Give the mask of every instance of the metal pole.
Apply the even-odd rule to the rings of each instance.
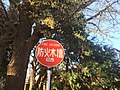
[[[51,86],[51,72],[52,74],[51,70],[48,69],[47,72],[47,81],[46,86],[46,90],[50,90]]]

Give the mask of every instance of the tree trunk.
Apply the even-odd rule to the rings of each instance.
[[[6,85],[5,90],[23,90],[24,84],[25,80],[24,82],[26,74],[27,65],[29,54],[29,53],[26,49],[26,47],[22,47],[21,50],[19,50],[13,53],[12,58],[8,66],[7,74],[6,81]]]
[[[30,51],[37,42],[39,39],[40,37],[41,39],[42,35],[43,34],[39,33],[40,34],[36,33],[32,35],[29,39],[25,39],[25,38],[27,35],[24,37],[22,37],[25,35],[23,34],[22,34],[23,36],[21,36],[17,38],[15,43],[13,47],[13,52],[10,63],[8,64],[7,71],[7,75],[6,79],[5,90],[24,90],[24,84],[26,75],[27,67],[29,59]]]
[[[26,38],[24,37],[29,36],[27,35],[25,36],[23,33],[23,36],[19,35],[16,39],[14,43],[13,50],[13,52],[10,63],[8,65],[7,70],[7,74],[6,81],[5,90],[23,90],[25,77],[26,73],[27,65],[29,58],[29,54],[30,50],[28,50],[27,44],[25,42]]]
[[[29,90],[32,90],[34,83],[35,77],[34,73],[35,75],[35,70],[33,68],[30,75],[30,85]]]
[[[29,88],[30,84],[25,84],[24,86],[24,90],[29,90]]]
[[[3,53],[5,49],[2,47],[0,47],[0,66],[1,66],[4,53]]]
[[[39,38],[43,37],[43,34],[36,32],[35,31],[33,35],[29,35],[31,34],[31,28],[32,24],[31,26],[30,22],[23,18],[23,20],[21,20],[21,23],[19,28],[19,32],[17,36],[14,41],[13,46],[13,51],[11,59],[9,65],[8,63],[7,72],[5,87],[5,90],[24,90],[24,85],[26,74],[29,58],[30,52],[33,47],[37,42],[39,39]],[[24,15],[23,17],[25,17]]]

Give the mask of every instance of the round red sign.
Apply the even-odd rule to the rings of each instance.
[[[39,44],[36,48],[35,54],[38,61],[43,65],[49,67],[53,67],[58,65],[59,64],[60,64],[64,57],[64,48],[63,47],[58,41],[49,39],[47,40],[46,40]]]

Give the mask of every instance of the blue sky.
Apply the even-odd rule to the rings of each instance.
[[[120,50],[120,39],[115,40],[117,39],[113,39],[112,42],[113,47]]]
[[[113,5],[112,9],[110,7],[111,11],[113,9],[114,10],[118,10],[118,13],[114,12],[110,13],[106,11],[106,13],[101,13],[104,15],[99,16],[94,19],[89,22],[91,22],[95,24],[99,27],[99,31],[98,28],[93,25],[88,25],[89,31],[90,29],[91,35],[90,33],[91,37],[92,37],[96,36],[97,38],[98,39],[94,42],[98,42],[104,45],[108,45],[112,47],[120,50],[120,12],[119,14],[120,10],[120,6],[117,2],[115,5]],[[104,9],[107,4],[108,6],[108,3],[105,3],[105,0],[98,0],[98,1],[94,3],[87,7],[87,8],[84,12],[84,13],[86,17],[87,18],[88,18],[94,15],[100,11],[100,10]],[[116,0],[111,0],[111,4],[114,1]],[[102,32],[104,33],[101,33]]]

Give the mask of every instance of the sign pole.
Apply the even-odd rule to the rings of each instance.
[[[51,76],[52,72],[49,68],[47,71],[47,79],[46,86],[46,90],[51,90]]]
[[[41,64],[44,66],[48,67],[47,74],[46,89],[47,90],[51,90],[51,76],[52,72],[50,68],[50,67],[54,67],[61,63],[64,57],[64,48],[63,47],[58,41],[49,39],[47,40],[46,40],[40,43],[36,48],[35,52],[36,58],[40,63]]]

